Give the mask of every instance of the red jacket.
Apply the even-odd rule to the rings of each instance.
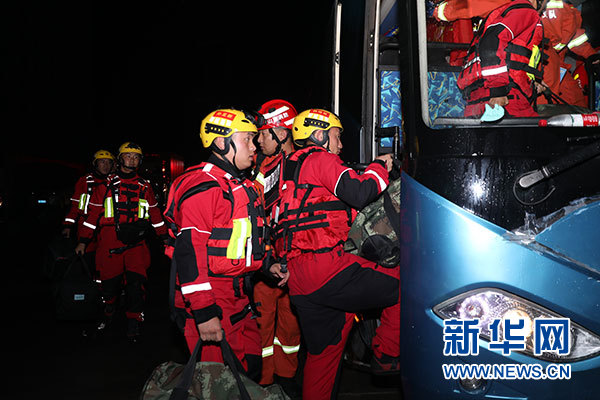
[[[71,202],[70,208],[65,217],[63,224],[66,227],[71,227],[78,223],[78,231],[88,215],[90,201],[94,192],[98,191],[104,193],[106,189],[108,178],[99,176],[98,174],[90,173],[79,178],[75,185],[73,193],[70,198]]]
[[[78,234],[80,242],[89,243],[98,228],[109,227],[115,227],[115,214],[120,218],[116,221],[120,224],[132,223],[141,219],[149,220],[156,233],[163,238],[167,238],[167,229],[151,186],[148,182],[135,173],[129,174],[117,173],[109,175],[107,190],[98,190],[93,193],[89,206],[89,213]]]
[[[567,49],[584,58],[596,54],[596,50],[592,47],[584,30],[581,26],[582,22],[582,18],[579,10],[572,5],[560,0],[550,0],[547,4],[541,19],[544,29],[544,37],[548,39],[550,46],[561,55],[561,61],[563,60]]]
[[[435,9],[433,15],[438,21],[452,21],[460,19],[469,19],[475,17],[485,17],[493,10],[513,0],[447,0],[440,3]]]
[[[218,314],[211,282],[216,279],[230,278],[254,271],[261,267],[264,250],[263,242],[264,208],[252,181],[234,176],[223,169],[223,163],[212,156],[208,162],[189,168],[172,183],[165,213],[169,226],[170,233],[176,238],[172,252],[168,252],[175,262],[177,271],[178,291],[175,298],[175,307],[186,308],[193,315],[197,323],[205,322]]]
[[[276,246],[278,255],[286,256],[288,260],[304,252],[324,251],[331,250],[345,241],[357,210],[362,208],[376,198],[388,185],[388,172],[382,162],[377,161],[370,164],[362,175],[343,165],[342,161],[337,155],[330,153],[321,147],[311,146],[297,151],[286,159],[283,175],[281,200],[277,212],[277,222]]]
[[[469,104],[485,102],[491,98],[507,96],[512,89],[517,89],[529,99],[533,94],[533,78],[541,79],[541,73],[538,68],[539,59],[532,60],[543,39],[543,28],[538,13],[528,0],[515,0],[492,11],[483,22],[476,34],[467,56],[467,60],[457,82]],[[476,99],[471,93],[477,93]],[[481,92],[480,88],[486,89]]]

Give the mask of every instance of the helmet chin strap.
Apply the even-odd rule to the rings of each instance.
[[[137,167],[132,167],[126,166],[124,162],[122,157],[120,157],[119,161],[120,167],[121,169],[125,169],[127,170],[123,172],[130,173],[136,171],[139,167],[139,163]]]
[[[329,152],[330,152],[329,130],[323,130],[323,139],[321,140],[317,140],[314,134],[315,133],[311,134],[310,139],[317,145],[323,147]]]
[[[236,161],[237,149],[234,142],[232,140],[231,143],[231,147],[232,147],[234,152],[233,154],[232,161],[231,163],[236,170],[241,171],[241,169],[237,167]]]
[[[231,139],[231,137],[225,137],[224,140],[224,147],[225,148],[221,149],[213,143],[212,145],[212,150],[216,152],[220,157],[224,161],[234,167],[236,171],[241,171],[241,169],[237,167],[235,160],[237,153],[237,149],[234,142]],[[230,151],[230,147],[234,150],[232,161],[230,161],[224,156]]]
[[[269,132],[271,133],[272,137],[272,139],[276,141],[277,145],[275,150],[274,155],[276,155],[280,153],[282,149],[282,145],[290,138],[291,134],[291,130],[286,129],[286,135],[285,139],[281,140],[279,138],[276,134],[274,128],[269,128]]]

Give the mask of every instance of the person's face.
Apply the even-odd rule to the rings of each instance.
[[[127,168],[125,169],[133,170],[137,169],[139,165],[141,160],[141,157],[138,153],[128,152],[126,153],[121,154],[121,166]]]
[[[235,153],[232,147],[225,157],[227,157],[238,169],[243,170],[251,167],[253,163],[253,159],[256,149],[253,140],[254,136],[254,132],[237,132],[232,135],[231,139],[236,148]]]
[[[334,154],[339,155],[341,152],[343,147],[341,139],[341,132],[339,128],[335,127],[329,130],[329,151]]]
[[[96,169],[100,175],[106,175],[108,174],[112,171],[113,165],[113,160],[109,159],[97,159],[95,165],[96,165]]]
[[[277,142],[273,137],[269,129],[263,129],[259,131],[257,140],[263,154],[270,156],[274,154],[276,150],[277,146]],[[285,138],[286,132],[280,128],[273,128],[274,132],[281,141]]]

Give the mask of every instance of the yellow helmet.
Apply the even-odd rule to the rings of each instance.
[[[343,127],[338,116],[331,112],[323,109],[309,109],[300,113],[295,117],[292,129],[293,140],[296,144],[301,146],[306,139],[310,138],[313,133],[317,130],[322,130],[327,131],[332,128],[336,127],[343,131]],[[316,143],[320,145],[324,143]]]
[[[93,162],[95,162],[100,159],[109,159],[114,161],[115,159],[112,153],[106,150],[98,150],[94,155]]]
[[[203,147],[207,148],[211,146],[216,137],[229,137],[236,132],[258,132],[257,128],[252,119],[248,118],[243,111],[231,109],[219,109],[210,113],[202,120],[200,130],[200,136]]]
[[[135,153],[140,155],[141,156],[143,155],[142,150],[140,146],[132,142],[124,142],[119,148],[119,156],[124,153]]]

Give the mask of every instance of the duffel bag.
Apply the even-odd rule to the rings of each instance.
[[[98,284],[93,278],[83,256],[79,255],[74,255],[62,278],[54,282],[53,292],[54,296],[56,318],[60,320],[91,320],[96,319],[101,308],[101,302],[100,289]]]
[[[368,260],[375,262],[384,267],[390,268],[397,266],[400,262],[400,199],[401,181],[398,179],[391,182],[383,195],[362,209],[355,218],[348,234],[348,238],[344,245],[345,251],[362,257]]]
[[[220,342],[224,363],[210,362],[196,362],[197,358],[202,346],[203,341],[199,340],[186,365],[180,364],[172,361],[163,363],[156,367],[145,384],[139,400],[232,400],[236,399],[247,400],[289,400],[289,398],[278,384],[274,384],[264,388],[239,372],[234,353],[225,338]]]
[[[75,238],[66,238],[61,235],[57,235],[51,239],[44,254],[43,273],[46,278],[53,280],[61,279],[63,276],[71,261],[77,242]]]

